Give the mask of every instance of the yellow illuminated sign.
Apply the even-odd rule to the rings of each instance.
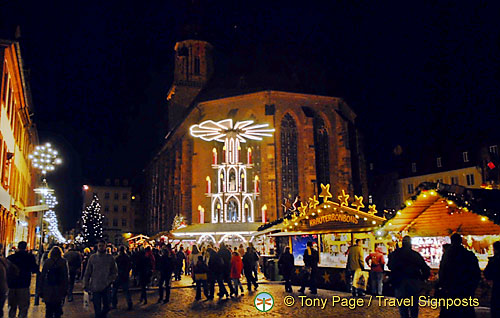
[[[309,220],[309,226],[313,226],[318,225],[329,222],[341,222],[345,223],[358,224],[358,220],[355,216],[347,214],[337,213],[333,213],[328,215],[318,216],[317,218]]]

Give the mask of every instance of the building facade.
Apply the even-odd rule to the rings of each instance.
[[[108,178],[103,185],[87,185],[87,190],[84,190],[84,205],[87,206],[92,202],[94,194],[98,197],[101,207],[100,213],[104,215],[103,226],[103,238],[109,242],[118,245],[124,243],[123,238],[123,234],[128,233],[135,233],[136,213],[133,207],[133,201],[136,197],[133,197],[131,188],[126,180],[115,179],[112,183]]]
[[[171,129],[162,148],[145,169],[145,184],[143,198],[148,217],[147,230],[150,235],[170,229],[175,215],[182,215],[188,224],[225,223],[229,224],[248,223],[260,224],[283,216],[283,206],[286,198],[290,203],[320,193],[320,184],[331,184],[331,193],[336,196],[343,190],[367,196],[366,174],[360,136],[355,127],[356,116],[342,98],[272,90],[259,90],[247,93],[221,93],[219,98],[210,97],[212,47],[207,42],[190,40],[176,43],[176,65],[174,82],[167,97],[169,104],[169,118],[176,118],[176,122],[170,124]],[[226,137],[213,135],[210,130],[217,131]]]
[[[19,43],[15,41],[0,40],[0,63],[1,85],[0,104],[0,173],[1,177],[0,196],[0,243],[9,248],[14,244],[22,240],[27,241],[29,248],[35,248],[37,226],[40,222],[41,212],[25,212],[27,207],[35,205],[35,197],[34,190],[36,183],[36,174],[29,163],[28,156],[38,141],[37,131],[31,119],[32,106],[29,88],[23,67]]]

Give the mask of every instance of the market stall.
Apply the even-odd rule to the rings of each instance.
[[[399,236],[408,235],[413,237],[412,244],[414,249],[422,255],[431,268],[438,269],[443,253],[443,245],[450,243],[450,234],[457,233],[463,235],[463,244],[476,255],[479,261],[480,268],[484,269],[488,261],[488,257],[493,256],[492,243],[500,239],[500,220],[497,212],[500,200],[500,190],[470,189],[454,185],[430,183],[424,183],[419,186],[417,195],[405,202],[405,206],[397,212],[395,216],[385,224],[381,231],[385,234],[395,234]]]
[[[275,230],[269,236],[276,238],[278,242],[286,240],[287,245],[291,247],[297,269],[297,273],[304,264],[303,255],[308,241],[312,241],[319,253],[320,257],[319,266],[320,270],[318,286],[330,289],[346,289],[345,271],[348,250],[357,239],[361,239],[365,257],[377,247],[381,246],[387,252],[395,247],[395,243],[390,237],[382,239],[376,235],[386,219],[378,214],[375,205],[369,205],[368,211],[364,210],[363,197],[354,195],[353,200],[349,200],[350,196],[343,191],[338,197],[338,202],[331,201],[330,185],[321,185],[322,191],[318,198],[314,196],[308,200],[307,204],[302,203],[296,212],[291,213],[280,222],[276,222],[269,228]],[[282,252],[283,244],[277,244]],[[260,230],[268,230],[263,226]]]

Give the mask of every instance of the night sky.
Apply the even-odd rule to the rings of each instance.
[[[499,136],[498,119],[500,62],[500,6],[497,1],[414,1],[338,1],[322,5],[312,2],[246,1],[115,1],[18,1],[0,0],[0,28],[4,35],[11,32],[13,25],[21,25],[21,48],[25,64],[30,70],[35,118],[41,142],[51,141],[62,154],[65,164],[47,179],[55,188],[60,204],[56,209],[65,230],[74,226],[81,207],[81,184],[107,176],[136,180],[148,161],[159,147],[167,131],[166,96],[173,77],[173,48],[176,41],[186,38],[186,26],[195,22],[199,29],[199,38],[209,40],[224,59],[216,61],[219,65],[242,65],[236,72],[263,70],[261,74],[274,73],[300,83],[300,91],[343,97],[358,115],[358,125],[366,140],[366,153],[370,162],[383,165],[395,146],[401,144],[403,151],[434,145],[457,145]]]

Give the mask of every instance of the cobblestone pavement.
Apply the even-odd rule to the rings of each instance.
[[[365,305],[354,309],[338,306],[332,307],[332,296],[339,296],[349,300],[348,294],[339,292],[324,290],[318,290],[318,295],[314,296],[306,294],[307,298],[314,300],[318,303],[322,299],[327,301],[326,308],[301,306],[301,300],[297,292],[298,288],[294,286],[295,294],[285,293],[283,285],[272,283],[264,283],[259,285],[258,291],[249,294],[246,290],[246,284],[244,295],[234,299],[195,302],[195,289],[190,287],[191,283],[190,278],[185,277],[181,282],[173,282],[173,288],[169,304],[157,304],[158,293],[156,289],[149,290],[148,295],[149,304],[145,305],[138,304],[139,292],[135,290],[132,294],[134,305],[134,311],[127,311],[124,297],[119,293],[119,300],[118,309],[112,310],[108,316],[109,318],[120,317],[134,318],[159,317],[201,317],[205,318],[216,317],[297,317],[355,317],[364,318],[379,317],[384,318],[399,317],[397,308],[388,306],[379,306],[377,300],[373,297],[371,306],[367,306],[369,298],[364,298]],[[81,293],[77,293],[74,302],[65,304],[63,317],[82,318],[89,318],[94,317],[93,310],[87,311],[83,310]],[[257,294],[264,291],[270,293],[274,298],[274,306],[270,311],[263,313],[254,308],[254,299]],[[29,318],[43,318],[45,313],[45,306],[42,302],[39,306],[33,306],[33,296],[29,312]],[[438,317],[438,310],[434,310],[428,307],[422,307],[420,317],[425,318],[433,318]],[[284,305],[284,298],[290,295],[294,297],[295,305],[288,307]],[[480,310],[477,317],[488,317],[484,311]],[[5,317],[7,317],[7,308],[5,308]]]

